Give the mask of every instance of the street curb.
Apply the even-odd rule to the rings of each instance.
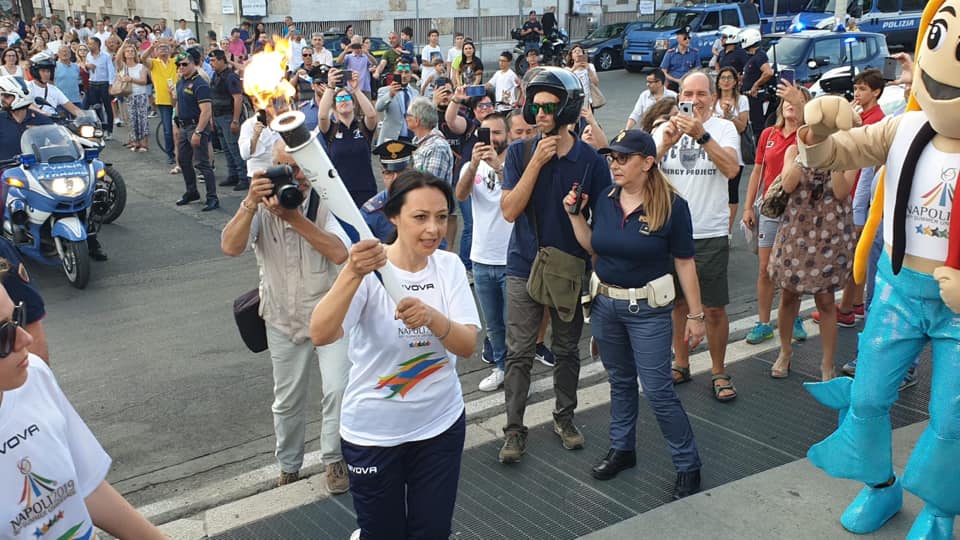
[[[150,521],[162,525],[161,529],[173,540],[200,540],[306,504],[328,498],[319,451],[305,454],[301,476],[305,479],[290,485],[276,488],[277,468],[273,463],[230,479],[210,484],[181,495],[146,505],[137,509]],[[467,423],[465,450],[484,444],[501,437],[505,421],[503,392],[499,391],[466,403]],[[748,345],[741,339],[727,345],[726,363],[731,364],[780,347],[778,338],[756,345]],[[605,380],[578,390],[578,407],[583,409],[609,402],[609,387]],[[528,406],[524,421],[529,425],[537,425],[552,420],[553,400],[543,399]],[[690,356],[691,374],[707,373],[712,368],[709,352],[705,350]],[[598,361],[581,368],[580,381],[590,380],[604,374],[604,369]],[[756,323],[753,316],[730,322],[730,335],[752,327]],[[553,388],[552,378],[544,377],[531,382],[535,396]],[[809,321],[805,326],[810,337],[819,336],[819,326]],[[801,313],[815,307],[812,298],[801,303]],[[775,320],[778,312],[774,309],[770,319]]]

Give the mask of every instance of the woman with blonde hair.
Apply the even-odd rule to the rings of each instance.
[[[592,469],[593,477],[600,480],[612,479],[621,471],[636,466],[636,428],[639,406],[638,377],[669,448],[676,474],[673,498],[678,499],[699,492],[701,463],[689,420],[675,391],[671,372],[672,314],[675,286],[671,271],[675,268],[684,297],[690,308],[685,327],[675,329],[683,333],[690,347],[696,347],[705,335],[704,317],[694,256],[693,226],[688,204],[674,189],[657,165],[657,148],[652,136],[638,128],[621,132],[601,153],[606,154],[613,180],[612,190],[594,203],[591,224],[576,210],[589,202],[584,194],[579,202],[573,189],[564,200],[578,243],[593,256],[591,329],[603,364],[608,374],[611,394],[610,450]]]
[[[144,152],[148,151],[149,129],[147,122],[148,102],[148,70],[139,60],[139,54],[138,47],[130,41],[121,47],[118,57],[117,77],[123,81],[131,84],[131,94],[124,98],[124,103],[129,113],[130,133],[127,145],[133,152]]]

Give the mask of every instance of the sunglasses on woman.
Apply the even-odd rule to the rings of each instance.
[[[14,308],[10,319],[0,324],[0,358],[4,358],[10,355],[15,348],[17,337],[18,329],[25,325],[25,308],[23,302],[19,302]]]

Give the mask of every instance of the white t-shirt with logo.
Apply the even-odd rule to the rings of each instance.
[[[443,53],[439,46],[435,47],[428,45],[423,46],[421,49],[421,68],[420,81],[426,81],[429,76],[435,73],[434,65],[432,59],[432,55],[436,54],[443,58]]]
[[[744,112],[749,112],[749,103],[747,97],[743,95],[739,95],[737,101],[731,109],[731,114],[735,117]],[[722,106],[718,98],[714,111],[715,115],[720,118],[724,118],[724,112]],[[738,164],[743,167],[745,164],[742,157],[742,153],[738,153]],[[745,129],[751,129],[749,123]]]
[[[0,409],[0,539],[31,540],[38,538],[82,538],[95,540],[97,535],[84,501],[105,479],[112,461],[62,392],[49,368],[41,359],[31,354],[27,382],[19,388],[4,392]]]
[[[509,104],[505,106],[498,105],[498,110],[509,109],[516,103],[518,96],[518,90],[521,85],[521,81],[511,68],[505,71],[499,70],[490,78],[488,82],[495,90],[495,102]]]
[[[70,102],[63,92],[52,84],[48,83],[46,88],[42,88],[33,81],[29,81],[30,99],[32,102],[37,98],[44,98],[50,105],[37,106],[46,114],[57,114],[57,107]]]
[[[480,264],[505,266],[509,242],[514,225],[504,219],[500,205],[502,186],[502,175],[497,175],[487,162],[481,161],[473,178],[471,195],[473,215],[472,241],[470,259]],[[463,165],[459,178],[469,169],[470,163]]]
[[[683,135],[678,142],[665,153],[660,165],[661,169],[683,198],[688,202],[692,219],[694,239],[726,237],[728,233],[729,216],[728,199],[728,179],[709,158],[705,150],[691,136]],[[705,129],[721,147],[734,149],[739,156],[740,151],[739,136],[733,123],[722,118],[712,117],[703,124]],[[662,144],[664,125],[654,131],[653,137],[658,147]]]
[[[425,327],[410,329],[394,318],[396,305],[373,273],[366,275],[353,298],[342,325],[343,330],[350,340],[348,355],[351,363],[348,383],[343,396],[340,429],[343,440],[362,446],[392,447],[409,442],[430,439],[448,430],[465,410],[462,392],[456,369],[456,355],[448,351],[432,332]],[[396,274],[405,292],[436,309],[456,323],[480,327],[479,314],[467,280],[465,267],[457,255],[440,249],[428,258],[427,266],[419,272],[407,272],[387,263]]]

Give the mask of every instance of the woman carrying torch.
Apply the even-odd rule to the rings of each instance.
[[[397,228],[395,241],[385,247],[377,239],[363,240],[352,247],[349,259],[332,287],[313,311],[309,332],[315,345],[331,343],[347,333],[350,337],[349,356],[351,366],[341,414],[342,451],[347,464],[359,528],[351,538],[368,539],[447,538],[450,533],[465,435],[465,409],[456,369],[457,356],[469,357],[474,352],[480,323],[462,262],[452,253],[437,250],[445,234],[454,199],[450,185],[430,174],[408,169],[392,183],[383,212]],[[396,274],[406,296],[396,304],[373,272],[381,267]]]

